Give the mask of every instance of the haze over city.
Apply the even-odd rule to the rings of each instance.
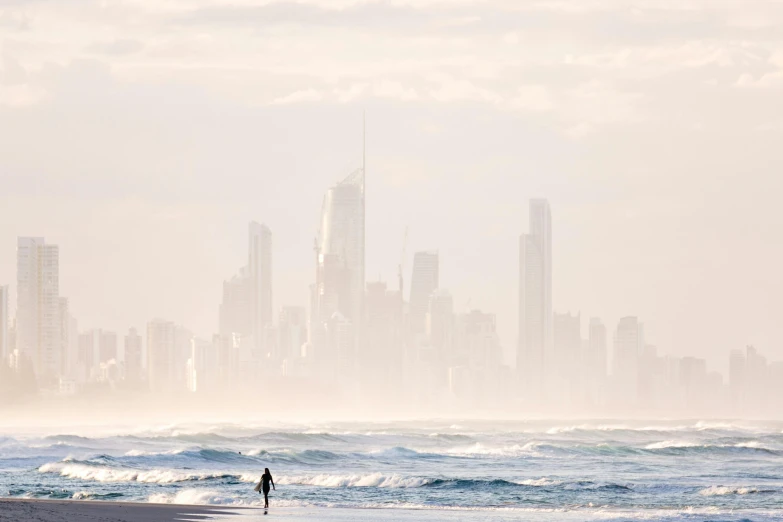
[[[660,521],[780,522],[783,508],[783,320],[783,207],[778,203],[783,187],[783,3],[756,0],[9,0],[0,0],[0,520],[142,522],[196,517],[247,522],[275,517],[292,521]]]
[[[457,310],[479,308],[496,313],[506,362],[515,363],[517,236],[526,229],[526,201],[533,197],[547,197],[553,208],[553,308],[602,318],[611,326],[622,316],[636,315],[646,323],[648,339],[664,353],[706,357],[714,370],[727,371],[726,352],[751,344],[773,357],[783,356],[783,327],[777,322],[781,215],[774,200],[779,185],[780,53],[774,28],[782,15],[780,6],[758,2],[683,3],[543,2],[518,5],[426,2],[207,6],[199,2],[143,3],[98,7],[86,2],[64,5],[19,2],[4,7],[0,104],[4,219],[0,225],[0,280],[14,282],[16,236],[44,236],[61,247],[62,290],[83,327],[123,331],[163,316],[207,337],[216,330],[221,285],[244,259],[245,224],[253,219],[268,224],[275,232],[275,305],[306,305],[312,276],[312,249],[323,191],[361,163],[361,112],[368,114],[367,279],[395,282],[405,228],[409,227],[408,253],[437,248],[441,257],[441,281],[453,293]],[[134,16],[144,16],[146,26],[133,25]]]

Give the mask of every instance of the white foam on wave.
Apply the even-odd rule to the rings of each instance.
[[[178,448],[165,451],[157,451],[159,452],[152,451],[136,450],[134,449],[128,451],[123,455],[129,457],[152,456],[165,456],[178,455],[183,453],[187,451],[198,451],[199,448]]]
[[[521,445],[518,444],[500,447],[489,447],[479,442],[469,446],[448,449],[444,452],[450,455],[469,457],[474,456],[513,457],[527,455],[539,455],[537,448],[542,444],[536,441],[531,441]]]
[[[649,450],[662,449],[672,449],[683,448],[698,447],[702,445],[692,441],[670,440],[663,441],[649,444],[644,448]]]
[[[520,485],[541,487],[546,486],[550,486],[559,485],[563,483],[560,481],[544,477],[537,479],[531,479],[512,481],[515,483]]]
[[[154,494],[149,497],[148,502],[160,504],[209,505],[252,505],[256,503],[247,503],[235,496],[223,494],[217,491],[200,489],[186,489],[171,493],[162,493]]]
[[[415,488],[431,483],[434,479],[401,476],[396,474],[386,475],[378,473],[370,474],[327,474],[284,476],[278,478],[278,484],[295,485],[306,485],[322,487],[367,487],[390,488]]]
[[[757,449],[766,450],[773,450],[765,446],[759,441],[749,441],[747,442],[741,442],[734,445],[734,447],[743,448]]]
[[[91,480],[102,482],[130,482],[166,484],[223,477],[223,474],[201,473],[189,473],[163,469],[141,470],[82,464],[69,461],[63,461],[54,463],[47,463],[38,468],[39,473],[57,473],[61,476],[74,479]]]
[[[737,495],[746,495],[760,492],[756,487],[742,487],[720,486],[711,486],[700,491],[699,494],[703,496],[714,496]]]

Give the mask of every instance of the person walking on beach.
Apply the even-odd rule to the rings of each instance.
[[[254,489],[260,493],[263,491],[265,502],[264,508],[267,509],[269,506],[268,498],[268,494],[270,490],[270,482],[273,489],[276,489],[274,483],[272,476],[268,468],[265,468],[264,474],[262,475],[260,480],[258,484]]]

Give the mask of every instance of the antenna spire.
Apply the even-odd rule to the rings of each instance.
[[[366,120],[365,111],[363,111],[363,122],[362,120],[363,128],[363,133],[362,156],[363,154],[362,161],[362,166],[363,178],[367,178],[366,177],[366,171],[365,173],[366,165]],[[363,186],[365,181],[365,179],[363,179]],[[364,186],[363,187],[364,192]]]

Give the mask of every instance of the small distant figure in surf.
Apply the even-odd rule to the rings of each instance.
[[[265,468],[264,474],[261,477],[260,481],[254,489],[259,493],[263,492],[265,503],[264,508],[267,509],[269,508],[268,494],[270,490],[270,483],[272,488],[276,490],[272,476],[268,468]]]

